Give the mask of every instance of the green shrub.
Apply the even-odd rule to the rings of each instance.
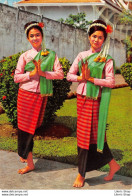
[[[14,83],[14,78],[13,78],[17,63],[18,59],[22,53],[18,53],[9,57],[7,57],[0,61],[0,102],[1,102],[8,117],[10,122],[11,122],[14,127],[17,127],[17,96],[18,92],[19,84]],[[70,62],[65,58],[59,58],[60,61],[64,70],[64,72],[65,78],[62,80],[53,80],[53,84],[54,90],[53,88],[54,95],[51,97],[49,97],[48,102],[46,108],[44,120],[43,125],[45,125],[45,127],[48,123],[49,121],[51,124],[51,120],[53,120],[55,116],[55,112],[62,106],[64,101],[67,97],[67,93],[70,91],[70,87],[71,83],[69,83],[66,79],[66,75],[68,71],[70,66]]]
[[[21,54],[22,53],[19,53],[14,55],[3,59],[0,63],[1,63],[0,68],[1,79],[0,90],[0,101],[1,101],[3,106],[6,113],[9,118],[9,120],[16,128],[17,122],[17,108],[16,110],[17,104],[17,96],[19,84],[14,83],[13,77],[14,75],[14,73],[18,59]]]
[[[132,63],[124,63],[121,67],[121,73],[127,83],[130,87],[132,90]]]
[[[69,60],[64,57],[63,58],[59,58],[59,60],[63,68],[64,76],[65,79],[66,77],[66,76],[69,70],[71,65]]]
[[[66,80],[66,78],[67,72],[68,72],[71,65],[69,61],[64,57],[63,58],[59,58],[59,60],[62,66],[64,74],[64,79],[62,80],[54,80],[53,83],[53,96],[48,98],[48,102],[46,108],[43,124],[45,126],[52,122],[53,121],[56,115],[55,114],[56,111],[60,109],[60,108],[63,104],[64,101],[67,97],[68,92],[70,91],[70,87],[71,83]]]

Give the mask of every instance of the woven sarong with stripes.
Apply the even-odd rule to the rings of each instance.
[[[42,96],[38,93],[31,92],[21,89],[20,88],[18,92],[17,107],[17,112],[18,128],[23,131],[27,132],[34,135],[36,128],[40,127],[43,121],[44,114],[46,106],[47,101],[47,97],[40,97]]]
[[[97,138],[98,126],[98,122],[99,108],[100,102],[99,100],[95,100],[86,98],[86,96],[77,95],[77,145],[81,148],[85,149],[89,149],[89,145],[92,144],[97,144]]]

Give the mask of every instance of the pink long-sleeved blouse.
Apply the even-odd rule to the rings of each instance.
[[[104,71],[105,79],[102,79],[94,78],[94,84],[99,86],[102,87],[104,86],[105,87],[113,88],[115,85],[115,80],[114,73],[113,62],[111,59],[107,61],[105,67],[104,66]],[[67,80],[73,82],[78,82],[77,79],[78,75],[77,74],[79,71],[78,63],[81,59],[85,59],[84,58],[89,56],[93,53],[91,48],[90,50],[86,51],[80,52],[76,58],[75,59],[67,75]],[[85,97],[86,93],[86,82],[79,82],[77,89],[77,94],[84,95]],[[99,98],[101,95],[101,90],[99,93]],[[98,52],[100,51],[95,51]]]
[[[40,93],[40,78],[38,74],[37,74],[31,78],[30,78],[29,74],[31,73],[29,71],[25,72],[24,69],[26,64],[32,60],[37,55],[40,50],[38,52],[36,49],[32,48],[21,55],[18,61],[17,66],[15,71],[14,80],[15,83],[20,83],[18,87],[28,91]],[[47,71],[45,72],[46,76],[46,79],[63,79],[64,75],[62,68],[62,67],[56,54],[53,69],[53,71]]]

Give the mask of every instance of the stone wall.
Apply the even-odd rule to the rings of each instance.
[[[24,25],[28,22],[33,20],[40,21],[41,21],[41,16],[25,11],[1,4],[0,5],[0,20],[1,18],[0,27],[0,58],[14,54],[20,51],[24,51],[30,48],[32,48],[31,47],[26,38],[24,31]],[[60,23],[47,18],[42,18],[42,20],[45,24],[45,31],[46,47],[55,50],[58,56],[62,57],[66,56],[71,62],[73,61],[75,57],[80,51],[87,50],[88,46],[88,41],[86,32],[82,30],[76,29],[68,25],[60,24]]]
[[[75,58],[79,52],[83,51],[88,49],[89,47],[88,37],[86,32],[82,30],[78,29],[76,29],[68,25],[62,24],[56,21],[46,18],[42,17],[42,19],[40,15],[35,14],[22,10],[2,4],[0,4],[0,20],[1,18],[0,27],[0,59],[2,59],[4,55],[5,56],[9,56],[17,53],[31,48],[31,47],[26,38],[24,31],[24,25],[28,22],[33,20],[37,21],[41,21],[41,18],[44,23],[45,23],[45,27],[46,47],[55,51],[59,57],[66,57],[72,63]],[[116,44],[114,49],[113,51],[113,47],[111,48],[110,53],[114,58],[115,56],[117,60],[116,62],[116,66],[119,66],[125,62],[125,50],[120,44],[122,43],[117,43],[119,44]],[[120,54],[115,52],[118,51],[122,48],[121,57],[119,56]]]

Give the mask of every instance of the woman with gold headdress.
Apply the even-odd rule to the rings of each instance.
[[[75,187],[81,187],[84,185],[85,177],[86,172],[98,169],[108,163],[110,167],[109,175],[103,179],[108,181],[112,179],[114,175],[120,168],[120,167],[113,158],[107,143],[105,130],[106,126],[108,110],[111,92],[111,88],[113,88],[115,84],[114,71],[114,61],[110,55],[108,55],[109,45],[110,39],[109,35],[112,31],[111,26],[100,20],[95,20],[90,26],[88,30],[88,34],[91,47],[88,51],[80,52],[74,61],[67,75],[67,80],[74,82],[79,82],[77,90],[77,135],[78,157],[78,170],[79,172],[75,181],[73,185]]]
[[[36,129],[41,126],[47,102],[48,96],[52,96],[53,92],[53,88],[52,81],[54,79],[63,79],[64,75],[63,72],[62,67],[59,62],[58,58],[55,52],[46,48],[45,45],[44,34],[43,30],[44,24],[41,22],[32,21],[32,22],[26,24],[24,28],[28,40],[32,46],[32,48],[21,55],[18,61],[17,66],[15,71],[14,80],[16,83],[20,83],[19,86],[18,96],[17,103],[17,108],[18,130],[18,153],[22,162],[27,162],[27,166],[25,168],[19,169],[18,173],[23,174],[28,172],[34,170],[34,166],[32,153],[33,145],[33,139]]]

